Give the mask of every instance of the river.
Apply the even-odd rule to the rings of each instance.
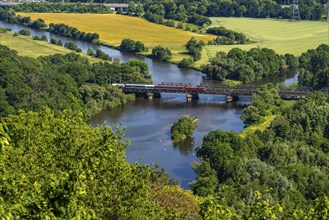
[[[141,98],[137,98],[136,101],[110,111],[104,111],[94,116],[90,121],[90,125],[94,126],[105,123],[108,126],[115,126],[120,125],[125,128],[125,139],[129,139],[131,143],[126,150],[127,160],[131,163],[135,162],[152,164],[157,163],[168,172],[171,177],[176,178],[179,184],[185,189],[189,188],[189,182],[193,181],[196,177],[191,165],[192,162],[199,161],[195,154],[195,148],[202,143],[202,139],[209,131],[219,129],[227,131],[231,130],[239,132],[243,129],[244,125],[240,118],[242,114],[243,106],[251,100],[247,97],[242,97],[238,103],[231,103],[225,104],[225,96],[200,95],[200,99],[187,103],[184,95],[174,94],[163,94],[161,99],[148,100]],[[53,38],[60,39],[63,43],[68,42],[75,42],[85,54],[88,48],[100,49],[114,58],[119,58],[122,62],[126,62],[131,59],[136,59],[141,60],[147,63],[153,78],[154,83],[167,82],[187,82],[195,85],[200,84],[203,80],[203,76],[201,72],[189,69],[182,69],[174,65],[123,52],[103,46],[96,45],[81,41],[70,39],[46,32],[30,29],[32,35],[46,35],[48,39]],[[173,123],[183,114],[199,117],[198,126],[195,131],[192,138],[180,144],[173,144],[170,137],[170,129]],[[297,82],[296,73],[273,81],[283,82],[287,84]],[[25,27],[15,24],[9,24],[0,21],[0,27],[12,28],[12,31],[17,32]]]

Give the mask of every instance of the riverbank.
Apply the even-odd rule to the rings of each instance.
[[[0,33],[1,40],[0,43],[3,45],[7,46],[12,49],[17,51],[19,55],[24,56],[33,57],[31,58],[36,58],[40,56],[46,56],[56,54],[65,54],[74,52],[84,57],[88,58],[88,60],[92,63],[103,61],[103,60],[92,57],[85,54],[81,52],[75,52],[66,48],[60,46],[54,45],[48,42],[37,40],[33,40],[31,36],[22,36],[24,35],[13,36],[15,32],[8,32],[4,33]]]
[[[149,49],[150,52],[154,46],[160,45],[168,48],[173,52],[172,63],[178,63],[184,58],[190,57],[186,53],[185,45],[193,36],[198,40],[202,40],[206,42],[215,38],[215,36],[204,34],[200,34],[175,28],[153,23],[142,18],[113,14],[79,14],[57,13],[17,13],[18,15],[25,16],[29,16],[34,20],[40,18],[44,19],[47,24],[54,23],[64,23],[85,32],[98,33],[100,36],[100,40],[114,47],[119,46],[122,40],[126,38],[143,42]]]

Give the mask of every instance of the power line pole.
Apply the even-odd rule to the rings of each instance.
[[[300,18],[299,5],[298,0],[293,0],[292,7],[292,20],[300,20]]]

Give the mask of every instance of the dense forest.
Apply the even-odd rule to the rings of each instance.
[[[193,195],[182,190],[162,171],[158,171],[146,165],[130,164],[125,159],[125,149],[128,143],[122,140],[123,134],[120,128],[99,127],[93,128],[86,124],[86,114],[94,108],[121,103],[125,96],[118,90],[107,85],[110,76],[117,82],[117,73],[136,71],[147,72],[147,66],[139,61],[121,65],[106,63],[89,64],[87,60],[75,54],[55,55],[35,59],[18,56],[16,52],[1,45],[0,86],[0,111],[2,115],[0,125],[0,215],[16,218],[79,218],[142,219],[146,216],[151,219],[328,219],[329,201],[328,197],[329,183],[329,97],[317,92],[302,100],[292,103],[281,101],[278,91],[273,85],[262,86],[254,95],[250,106],[244,109],[245,114],[242,118],[247,125],[258,125],[272,117],[271,125],[264,130],[244,135],[232,132],[212,131],[204,137],[202,144],[196,151],[201,163],[193,165],[198,176],[191,186]],[[121,74],[126,77],[133,76]]]
[[[62,3],[56,3],[52,4],[46,3],[25,3],[11,7],[14,11],[21,12],[37,12],[41,13],[45,12],[58,13],[87,13],[106,14],[110,14],[114,12],[108,7],[104,5],[100,4],[85,4],[79,3],[75,4],[63,3],[60,1]]]
[[[271,85],[261,87],[253,96],[251,105],[245,109],[245,115],[243,119],[249,124],[257,124],[265,121],[270,116],[275,116],[269,128],[242,136],[233,132],[224,132],[220,130],[212,131],[204,137],[202,145],[197,149],[197,154],[201,159],[201,163],[195,165],[198,176],[192,185],[193,192],[200,196],[213,198],[212,202],[221,212],[210,211],[209,215],[213,214],[219,219],[327,219],[329,207],[329,153],[329,97],[319,92],[313,94],[308,97],[293,104],[284,102],[280,99],[277,89]]]
[[[171,180],[166,173],[144,165],[134,164],[130,165],[126,160],[124,151],[128,143],[122,140],[123,134],[120,128],[115,129],[100,126],[92,129],[86,122],[88,116],[104,109],[110,109],[132,99],[110,85],[109,82],[150,82],[151,78],[146,64],[136,60],[123,64],[103,62],[90,64],[87,59],[73,53],[64,55],[57,54],[36,59],[19,56],[7,47],[0,45],[0,110],[1,114],[0,133],[0,215],[16,218],[81,218],[142,219],[146,216],[152,219],[328,219],[329,207],[329,97],[320,92],[315,92],[303,100],[292,102],[281,101],[277,88],[272,85],[262,86],[253,96],[251,104],[245,108],[243,120],[247,126],[257,126],[270,120],[269,127],[242,135],[234,132],[212,131],[204,137],[202,144],[195,150],[201,162],[193,165],[198,177],[191,184],[192,194],[184,191]],[[328,79],[322,71],[327,70],[329,46],[321,45],[316,49],[307,51],[300,58],[300,65],[314,88],[326,85]],[[261,57],[269,53],[274,61],[297,64],[296,58],[288,56],[278,56],[267,50],[257,49],[251,53],[238,50],[227,56],[233,58],[252,61],[257,53]],[[280,68],[276,62],[267,68]]]
[[[231,79],[235,80],[239,80],[245,83],[251,82],[259,80],[264,77],[280,74],[290,69],[298,68],[298,59],[291,54],[287,54],[284,56],[276,54],[274,50],[265,48],[253,48],[248,51],[243,50],[238,48],[234,48],[227,53],[222,52],[218,52],[215,58],[210,58],[210,64],[203,65],[202,70],[209,78],[218,80]]]
[[[320,89],[325,87],[329,88],[329,45],[322,45],[317,48],[309,50],[301,55],[299,59],[300,61],[300,66],[299,85],[305,86],[312,87],[316,89]]]
[[[147,65],[141,61],[133,60],[127,63],[123,64],[103,62],[90,64],[87,58],[84,58],[77,54],[73,53],[63,55],[57,54],[35,59],[27,57],[18,56],[16,52],[11,50],[5,46],[0,45],[0,95],[1,99],[0,110],[0,116],[6,116],[9,114],[16,113],[20,110],[30,110],[37,111],[46,106],[52,109],[57,110],[69,109],[80,112],[84,112],[86,116],[93,114],[106,109],[111,109],[116,106],[121,105],[134,97],[122,93],[119,89],[108,84],[118,82],[130,82],[151,83],[151,78]]]
[[[188,0],[174,0],[170,1],[160,0],[137,0],[133,1],[127,0],[93,0],[94,3],[141,3],[143,7],[138,9],[138,13],[135,12],[136,8],[134,4],[129,4],[131,5],[129,14],[133,15],[135,14],[145,13],[145,17],[149,20],[158,23],[162,23],[164,19],[171,19],[186,22],[194,23],[200,26],[209,24],[209,19],[206,17],[218,17],[222,16],[229,17],[247,17],[264,18],[268,17],[273,18],[283,18],[287,19],[291,18],[292,9],[288,6],[293,1],[281,0],[234,0],[230,1],[224,0],[210,0],[206,1]],[[326,0],[319,0],[311,1],[299,0],[301,18],[308,20],[318,20],[327,14],[323,6]],[[46,10],[49,6],[49,12],[55,11],[54,7],[45,5],[39,4],[39,8],[33,8],[34,11]],[[15,10],[23,11],[32,9],[31,6],[23,7],[16,6]],[[65,2],[79,2],[90,3],[90,0],[68,0]],[[63,2],[58,0],[52,0],[52,2]],[[94,9],[89,11],[93,13]],[[78,13],[83,10],[79,9]],[[89,10],[86,5],[86,10]]]
[[[185,192],[180,188],[172,184],[166,173],[152,169],[148,165],[129,164],[124,154],[128,141],[122,141],[123,134],[120,128],[114,129],[107,127],[100,127],[92,128],[85,122],[80,111],[53,111],[48,108],[44,108],[37,112],[29,112],[21,111],[16,115],[1,119],[0,129],[0,216],[5,218],[22,219],[145,219],[145,215],[150,219],[198,219],[198,204],[195,197]]]

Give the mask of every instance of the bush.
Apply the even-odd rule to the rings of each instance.
[[[129,39],[123,39],[119,47],[119,49],[124,51],[131,52],[144,52],[146,48],[144,44],[140,41],[136,41]]]
[[[42,39],[38,36],[33,36],[32,39],[35,40],[39,40]]]
[[[95,57],[101,59],[109,61],[112,61],[112,58],[107,54],[102,51],[103,50],[97,49],[96,52]]]
[[[81,52],[81,50],[77,45],[76,43],[72,42],[67,42],[69,43],[65,43],[64,47],[68,49],[73,50],[79,52],[79,49]]]
[[[44,35],[42,35],[40,39],[41,41],[45,41],[48,42],[48,40],[46,36]]]
[[[167,48],[165,48],[159,45],[152,49],[152,57],[159,60],[163,61],[167,61],[170,60],[171,56],[172,56],[172,52]]]
[[[193,60],[190,58],[183,58],[179,64],[178,63],[178,67],[182,68],[186,68],[190,67],[193,63]]]
[[[26,29],[23,29],[18,32],[18,33],[22,35],[28,36],[32,35],[31,34],[30,30]]]
[[[191,137],[194,131],[197,126],[196,121],[197,121],[197,117],[190,117],[186,115],[183,115],[175,122],[171,128],[171,133],[173,141],[174,142],[179,142],[184,140],[188,137]]]

